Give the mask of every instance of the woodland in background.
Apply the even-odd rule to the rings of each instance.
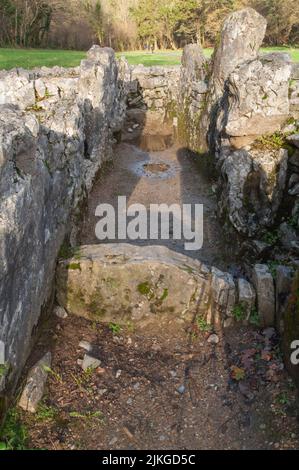
[[[252,6],[268,20],[268,28],[264,44],[269,46],[282,45],[299,45],[299,0],[0,0],[0,47],[42,47],[84,50],[94,43],[104,46],[110,46],[117,50],[177,49],[191,42],[198,42],[204,47],[214,47],[223,20],[230,12],[245,6]]]

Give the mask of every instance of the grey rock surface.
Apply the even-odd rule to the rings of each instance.
[[[50,308],[54,285],[53,283],[57,256],[66,235],[72,238],[77,209],[91,188],[94,177],[103,163],[111,158],[115,131],[120,128],[125,112],[125,103],[122,84],[113,51],[109,49],[100,50],[96,47],[96,58],[91,52],[89,59],[84,61],[78,69],[64,69],[58,68],[27,72],[18,70],[0,73],[1,104],[0,109],[0,324],[0,340],[6,344],[7,361],[10,372],[9,380],[14,380],[19,374],[30,350],[32,335],[42,311]]]
[[[253,282],[255,286],[257,297],[258,315],[259,313],[260,322],[262,327],[273,326],[275,323],[275,295],[273,278],[271,274],[267,265],[260,264],[256,264],[253,269]]]
[[[50,369],[51,365],[51,353],[47,352],[29,372],[26,383],[17,406],[21,407],[25,411],[36,413],[38,405],[44,393],[44,389],[48,374],[48,370]]]

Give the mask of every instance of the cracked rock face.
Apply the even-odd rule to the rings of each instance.
[[[283,195],[283,191],[285,184],[287,168],[287,161],[288,155],[285,149],[261,151],[257,150],[248,151],[244,150],[238,150],[232,153],[225,158],[221,169],[222,180],[220,194],[220,210],[224,218],[228,216],[231,223],[238,232],[252,236],[262,227],[266,227],[272,224]]]
[[[184,47],[182,57],[182,63],[180,71],[179,85],[180,91],[178,98],[179,104],[178,108],[179,126],[179,131],[181,143],[188,146],[192,151],[199,151],[202,145],[202,133],[200,127],[200,119],[206,103],[206,95],[208,90],[207,77],[207,72],[209,68],[209,64],[204,55],[202,48],[196,44],[189,44]]]
[[[266,28],[266,20],[250,7],[230,15],[225,21],[220,37],[220,42],[214,56],[207,100],[207,106],[200,123],[209,128],[208,139],[210,152],[214,154],[221,177],[218,181],[219,207],[221,216],[240,233],[251,236],[255,235],[262,228],[271,226],[281,202],[286,183],[288,155],[286,149],[275,147],[271,148],[261,144],[263,137],[279,131],[289,116],[290,109],[289,96],[289,81],[292,73],[292,66],[288,55],[281,53],[258,56]]]
[[[51,366],[51,353],[47,352],[29,372],[27,379],[26,384],[21,395],[18,405],[20,407],[25,411],[36,413],[38,405],[44,393],[44,389],[46,382],[49,370]]]
[[[213,62],[213,71],[212,80],[215,86],[217,95],[223,91],[224,83],[232,71],[242,63],[257,57],[259,49],[264,38],[267,24],[265,18],[251,8],[245,8],[245,9],[235,12],[228,16],[224,23],[221,33],[219,46],[217,48]]]
[[[262,57],[239,66],[235,71],[230,74],[228,81],[228,100],[224,130],[227,135],[235,138],[233,142],[237,145],[237,137],[252,136],[252,142],[259,135],[275,132],[287,118],[289,114],[289,102],[288,97],[291,68],[290,57],[286,54],[269,54]]]

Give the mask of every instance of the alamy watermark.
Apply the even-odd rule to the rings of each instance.
[[[116,210],[111,204],[104,203],[97,206],[95,215],[101,219],[96,223],[95,231],[96,237],[100,240],[167,240],[171,239],[176,240],[184,240],[184,247],[186,251],[201,250],[203,243],[203,204],[184,204],[181,206],[178,204],[150,204],[149,210],[142,204],[136,203],[127,207],[127,200],[126,196],[118,196],[118,206]]]
[[[292,364],[293,365],[299,365],[299,340],[295,340],[291,343],[290,347],[293,352],[292,352],[290,357],[290,361]]]

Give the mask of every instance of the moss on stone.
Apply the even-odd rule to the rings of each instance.
[[[137,289],[139,293],[145,296],[148,296],[151,292],[151,287],[149,282],[147,281],[144,282],[139,284],[138,283]]]
[[[80,263],[79,263],[72,262],[68,264],[67,267],[68,270],[81,270],[81,266]]]
[[[162,296],[160,298],[161,301],[163,301],[167,298],[169,293],[168,288],[164,288]]]

